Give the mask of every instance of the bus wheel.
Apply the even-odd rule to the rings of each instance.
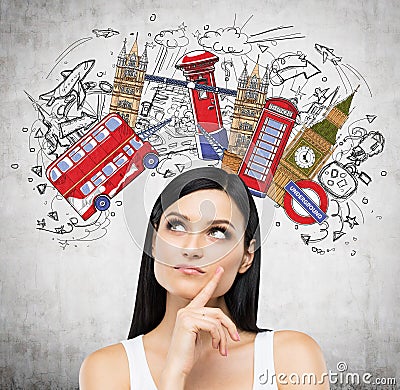
[[[95,208],[100,211],[104,211],[108,209],[110,207],[111,203],[110,198],[106,195],[100,195],[98,196],[97,196],[94,202]]]
[[[154,153],[148,153],[144,156],[143,161],[143,163],[146,168],[152,169],[158,166],[159,160],[158,156]]]

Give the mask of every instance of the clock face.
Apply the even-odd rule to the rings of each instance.
[[[309,168],[314,164],[315,160],[315,155],[314,150],[307,146],[300,146],[296,151],[294,157],[296,164],[301,168]]]

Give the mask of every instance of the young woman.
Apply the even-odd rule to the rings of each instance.
[[[182,390],[207,389],[252,390],[329,389],[324,359],[319,346],[311,337],[301,332],[286,330],[274,331],[257,327],[257,319],[261,254],[259,220],[257,210],[250,192],[238,176],[213,167],[204,167],[188,171],[173,179],[161,193],[152,210],[145,240],[133,317],[128,339],[91,353],[82,363],[79,380],[81,390],[123,389],[142,390]]]

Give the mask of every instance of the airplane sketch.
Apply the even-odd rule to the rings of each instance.
[[[85,89],[82,82],[93,67],[95,63],[94,59],[83,62],[79,64],[72,70],[67,70],[60,72],[64,79],[57,87],[50,91],[39,96],[40,100],[46,100],[48,101],[47,105],[50,106],[54,103],[56,99],[65,98],[73,91],[76,93],[77,99],[77,104],[79,108],[82,105],[85,99],[86,95]]]
[[[112,29],[113,28],[109,28],[107,29],[93,29],[92,32],[97,36],[95,37],[100,37],[109,38],[115,35],[121,34],[117,31]]]
[[[314,47],[315,47],[316,51],[322,55],[323,64],[324,63],[328,60],[332,62],[334,65],[338,65],[338,64],[342,59],[342,57],[339,57],[334,54],[334,49],[331,49],[327,47],[316,43]]]

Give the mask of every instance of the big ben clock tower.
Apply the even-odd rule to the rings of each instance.
[[[299,180],[309,180],[315,177],[332,154],[338,130],[342,127],[348,117],[352,100],[356,91],[332,108],[323,120],[315,124],[311,128],[306,128],[304,132],[298,133],[285,150],[275,173],[273,181],[267,193],[268,196],[279,204],[283,206],[283,200],[285,193],[284,187],[291,179],[294,183]]]

